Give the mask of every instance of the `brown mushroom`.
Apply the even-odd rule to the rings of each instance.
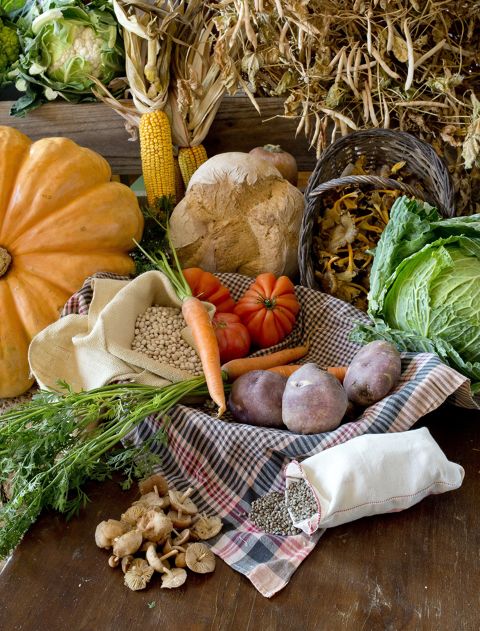
[[[189,529],[184,529],[173,539],[172,544],[172,545],[177,546],[182,546],[187,543],[190,539],[191,538],[191,534]]]
[[[143,539],[141,531],[136,530],[132,530],[115,539],[113,546],[113,554],[116,556],[121,558],[136,553],[142,544]]]
[[[133,555],[127,555],[121,559],[121,568],[124,574],[127,572],[132,563],[134,559]]]
[[[185,552],[180,552],[176,555],[175,560],[175,566],[179,568],[185,568],[186,566],[186,552],[184,551]]]
[[[109,519],[109,520],[100,522],[97,526],[95,532],[95,541],[97,546],[101,548],[108,549],[112,547],[114,539],[124,534],[127,530],[126,526],[117,520]]]
[[[162,573],[166,572],[169,568],[169,566],[164,564],[167,559],[178,554],[178,550],[173,550],[168,553],[163,555],[160,557],[158,556],[155,543],[151,542],[146,552],[146,559],[150,566],[156,571]]]
[[[145,559],[135,558],[132,562],[124,577],[124,584],[134,591],[144,589],[154,573],[154,570]]]
[[[168,491],[168,483],[166,479],[160,474],[154,474],[146,479],[139,481],[138,486],[140,492],[142,496],[152,491],[156,490],[157,494],[161,496],[167,495]]]
[[[184,493],[174,490],[170,490],[168,494],[170,499],[171,508],[175,510],[180,514],[194,515],[198,513],[198,509],[194,502],[190,498],[194,491],[190,486]]]
[[[221,530],[223,525],[221,519],[217,516],[208,517],[203,515],[198,518],[190,529],[192,538],[199,540],[207,540],[217,535]]]
[[[167,515],[172,522],[172,523],[175,528],[184,529],[189,528],[192,522],[192,518],[191,515],[180,513],[175,510],[170,510]]]
[[[169,507],[170,503],[169,496],[162,497],[154,491],[153,491],[141,496],[141,498],[133,503],[133,506],[140,506],[144,507],[148,510],[154,509],[158,509],[162,510]]]
[[[141,531],[144,538],[148,540],[156,543],[166,539],[173,530],[173,524],[170,518],[163,513],[161,513],[151,510],[146,513],[138,522],[137,527]]]
[[[118,566],[120,562],[120,558],[114,555],[111,555],[108,560],[108,565],[113,568],[118,567]]]
[[[133,505],[126,510],[121,516],[121,521],[126,523],[132,526],[136,526],[137,522],[148,510],[147,506],[139,504],[140,505]]]
[[[193,543],[188,546],[185,555],[186,564],[188,568],[197,573],[206,573],[213,572],[215,568],[215,557],[208,546],[202,543]]]
[[[187,574],[185,570],[181,568],[176,568],[171,570],[167,570],[162,577],[162,588],[176,588],[184,584],[187,578]]]

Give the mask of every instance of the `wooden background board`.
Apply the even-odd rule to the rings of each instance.
[[[108,160],[114,173],[120,175],[132,175],[141,173],[138,141],[132,141],[125,127],[125,120],[104,103],[84,103],[77,105],[61,102],[46,104],[21,119],[9,115],[12,101],[0,101],[0,124],[15,127],[35,140],[47,136],[65,136],[84,146],[95,150]],[[205,142],[207,153],[212,155],[225,151],[247,151],[254,147],[267,142],[278,144],[295,155],[300,171],[311,171],[316,163],[315,151],[310,148],[302,132],[295,138],[296,120],[283,117],[282,99],[262,98],[258,99],[262,115],[258,114],[247,97],[235,96],[224,98]]]

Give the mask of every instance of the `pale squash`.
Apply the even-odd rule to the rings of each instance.
[[[134,273],[135,266],[128,253],[134,246],[133,239],[140,240],[143,228],[143,219],[135,195],[127,186],[111,181],[111,170],[106,160],[91,150],[83,148],[66,138],[45,138],[33,143],[29,138],[13,128],[0,126],[0,398],[13,397],[25,392],[32,384],[27,358],[28,346],[33,336],[56,319],[67,299],[80,288],[85,278],[101,270],[124,275]]]

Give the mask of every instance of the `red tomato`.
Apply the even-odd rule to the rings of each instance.
[[[272,273],[265,273],[259,275],[235,306],[234,313],[238,315],[249,331],[252,343],[261,348],[265,348],[275,345],[284,339],[293,329],[300,306],[296,297],[293,282],[286,276],[281,276],[277,279]]]
[[[250,348],[250,336],[248,330],[241,322],[239,317],[232,313],[214,313],[213,323],[218,343],[220,353],[220,357],[222,364],[234,359],[245,357],[248,353]]]
[[[231,297],[229,289],[221,283],[219,279],[209,272],[205,271],[200,268],[187,268],[182,271],[189,285],[193,295],[201,300],[209,302],[215,305],[217,312],[232,312],[235,305],[233,298]]]

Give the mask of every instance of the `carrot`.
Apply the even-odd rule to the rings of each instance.
[[[229,381],[233,381],[240,376],[252,370],[265,370],[277,366],[281,366],[297,360],[303,357],[308,353],[309,346],[297,346],[299,347],[289,348],[266,355],[255,357],[250,357],[231,360],[222,366],[222,370],[227,374]]]
[[[286,365],[275,366],[267,369],[269,371],[274,372],[288,378],[292,374],[302,366],[298,364],[290,364]]]
[[[221,370],[220,369],[220,356],[217,338],[208,313],[204,305],[198,298],[192,296],[182,300],[182,314],[185,320],[186,324],[190,327],[197,351],[201,361],[209,393],[212,399],[219,407],[218,416],[220,417],[225,412],[226,408],[225,395]]]
[[[184,275],[175,250],[170,239],[168,221],[166,231],[166,236],[173,258],[176,270],[172,268],[166,255],[162,250],[157,250],[151,254],[147,252],[135,241],[136,245],[151,262],[162,272],[167,276],[176,294],[182,303],[182,314],[191,331],[202,366],[209,394],[212,399],[218,406],[218,418],[226,411],[226,402],[223,381],[223,375],[220,365],[220,356],[217,338],[211,321],[204,305],[199,299],[193,296],[189,285]],[[155,216],[152,217],[163,227]],[[170,206],[166,211],[171,211]]]
[[[268,370],[282,375],[283,376],[288,377],[302,366],[298,364],[290,364],[288,365],[281,365],[272,367],[267,369]],[[344,379],[348,366],[331,366],[324,368],[327,372],[333,375],[342,383]]]
[[[326,368],[327,372],[328,372],[336,377],[342,384],[345,377],[348,367],[349,366],[332,366]]]

